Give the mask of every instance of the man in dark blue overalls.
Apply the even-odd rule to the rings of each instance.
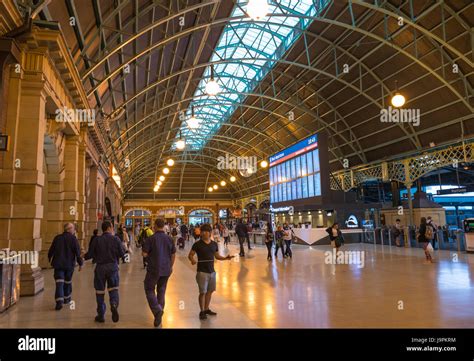
[[[83,264],[83,261],[81,257],[80,246],[75,234],[75,226],[71,223],[66,223],[64,226],[64,232],[61,234],[55,237],[48,252],[48,259],[54,269],[54,277],[56,284],[55,298],[56,304],[55,310],[62,310],[63,304],[70,304],[72,291],[72,278],[74,271],[76,260],[79,265],[79,272]]]
[[[164,231],[164,219],[156,219],[154,226],[155,234],[146,239],[142,248],[143,257],[147,259],[147,273],[144,282],[145,293],[151,310],[154,316],[154,326],[159,327],[161,323],[165,301],[165,294],[168,280],[172,272],[172,268],[175,261],[176,248],[172,239]]]
[[[94,287],[96,291],[97,309],[97,315],[94,321],[104,323],[104,318],[106,307],[104,299],[106,286],[109,293],[109,296],[113,322],[118,322],[119,318],[118,310],[119,300],[119,259],[124,257],[125,252],[119,238],[114,235],[112,223],[106,220],[102,225],[103,235],[92,240],[89,249],[84,258],[87,260],[92,258],[96,266],[94,273]]]

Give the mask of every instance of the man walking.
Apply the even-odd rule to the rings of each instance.
[[[242,219],[240,219],[235,229],[235,232],[238,238],[240,246],[240,251],[239,256],[241,257],[245,257],[244,244],[249,238],[247,226],[243,223]],[[248,242],[248,248],[250,251],[250,242]]]
[[[188,257],[193,266],[198,262],[196,279],[199,289],[199,299],[200,311],[199,318],[203,320],[207,319],[208,314],[214,316],[218,314],[212,311],[209,308],[210,305],[212,294],[216,289],[216,273],[214,267],[214,259],[223,260],[229,260],[233,258],[233,256],[222,257],[218,252],[218,244],[210,239],[212,228],[209,224],[204,224],[200,227],[201,233],[201,239],[194,243]],[[194,257],[197,253],[198,258],[197,262]]]
[[[64,232],[61,234],[55,237],[48,252],[48,259],[54,269],[54,278],[56,282],[55,298],[56,304],[55,310],[62,310],[63,304],[70,304],[72,291],[72,278],[76,262],[79,264],[79,270],[80,272],[83,264],[81,256],[80,246],[75,234],[75,226],[71,223],[66,223],[64,226]]]
[[[153,235],[153,231],[146,225],[145,225],[140,232],[139,236],[138,237],[138,243],[140,247],[143,247],[145,240]],[[143,257],[143,265],[145,269],[147,266],[147,258],[145,257]]]
[[[113,322],[119,322],[118,306],[119,304],[119,260],[124,257],[125,253],[119,238],[114,235],[112,223],[106,220],[102,225],[103,234],[99,237],[92,240],[90,247],[84,258],[87,260],[92,258],[96,266],[94,273],[94,287],[96,291],[97,311],[97,315],[94,320],[101,323],[105,322],[104,316],[106,311],[106,307],[104,299],[106,287],[109,293],[109,298],[111,309]]]
[[[166,235],[164,231],[164,220],[156,218],[154,226],[155,231],[154,235],[146,239],[142,249],[143,256],[148,260],[146,276],[144,282],[144,287],[149,306],[154,316],[154,326],[157,327],[161,326],[163,312],[165,304],[165,294],[168,280],[172,272],[176,254],[176,248],[174,243],[170,236]]]

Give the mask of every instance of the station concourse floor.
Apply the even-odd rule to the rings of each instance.
[[[459,253],[457,262],[453,261],[453,251],[436,251],[436,264],[425,264],[423,250],[416,248],[401,248],[364,244],[348,244],[341,249],[365,251],[365,267],[360,268],[356,265],[326,265],[324,252],[330,250],[329,246],[293,246],[294,256],[290,259],[266,260],[266,247],[259,245],[238,261],[216,261],[217,288],[210,307],[219,314],[204,321],[198,319],[199,308],[197,298],[198,289],[195,280],[195,269],[186,258],[192,241],[182,250],[178,250],[174,271],[168,283],[163,328],[474,328],[474,255]],[[93,285],[93,266],[89,261],[80,273],[75,271],[73,281],[73,298],[75,310],[66,306],[60,311],[54,311],[54,283],[52,270],[44,270],[45,290],[35,297],[21,297],[19,303],[0,315],[0,328],[151,328],[154,321],[147,304],[143,288],[144,270],[139,252],[135,251],[130,264],[120,264],[120,321],[116,324],[112,323],[108,304],[105,324],[98,324],[93,321],[96,307]],[[227,248],[232,255],[239,252],[235,241]]]

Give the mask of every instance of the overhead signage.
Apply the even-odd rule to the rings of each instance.
[[[290,206],[280,207],[275,208],[271,206],[270,205],[270,209],[269,209],[271,213],[275,213],[288,212],[290,216],[294,214],[294,206]]]
[[[474,187],[469,187],[461,186],[463,187],[449,189],[445,189],[437,190],[437,195],[460,194],[469,192],[473,192],[474,191]]]
[[[269,163],[270,167],[274,166],[289,159],[293,158],[301,154],[305,153],[318,147],[317,134],[315,134],[273,155],[269,157]]]

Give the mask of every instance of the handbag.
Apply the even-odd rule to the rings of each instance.
[[[430,242],[428,242],[426,249],[430,254],[433,253],[434,249]]]

